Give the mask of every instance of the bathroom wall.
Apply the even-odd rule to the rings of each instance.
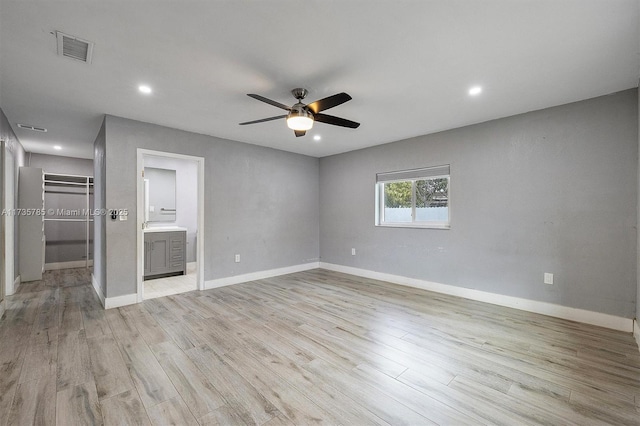
[[[149,227],[168,226],[177,226],[187,228],[187,262],[196,262],[196,256],[197,211],[197,162],[188,160],[171,158],[149,155],[144,155],[144,166],[172,170],[176,170],[176,220],[168,222],[154,222],[150,223]]]

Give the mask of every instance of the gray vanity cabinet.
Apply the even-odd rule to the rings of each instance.
[[[158,275],[174,275],[179,273],[186,274],[186,231],[169,231],[167,232],[148,232],[144,234],[144,279]]]

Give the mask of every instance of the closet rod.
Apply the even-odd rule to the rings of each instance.
[[[69,222],[93,222],[93,219],[72,219],[54,218],[47,218],[43,219],[46,221],[50,221]]]
[[[53,185],[57,185],[66,186],[66,185],[73,186],[79,186],[86,187],[88,183],[74,182],[68,181],[48,180],[44,180],[45,185],[49,184]],[[93,185],[92,181],[91,183],[90,181],[89,186],[93,186]]]

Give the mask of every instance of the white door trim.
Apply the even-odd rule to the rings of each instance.
[[[4,257],[5,261],[4,266],[4,270],[5,296],[10,296],[16,291],[15,284],[19,282],[16,280],[14,263],[15,255],[14,251],[15,237],[15,217],[11,214],[7,214],[2,217],[4,224]],[[6,142],[3,141],[2,145],[3,153],[3,181],[4,189],[3,194],[4,198],[3,209],[12,210],[16,208],[15,202],[17,186],[15,163],[14,155],[8,148]]]
[[[144,180],[141,173],[144,168],[144,155],[150,155],[171,158],[195,161],[198,167],[197,222],[196,245],[197,269],[197,286],[198,290],[204,290],[204,218],[204,176],[205,158],[195,156],[137,148],[137,176],[136,180],[137,184],[137,282],[137,303],[143,302],[144,244],[144,236],[142,227],[144,220]]]

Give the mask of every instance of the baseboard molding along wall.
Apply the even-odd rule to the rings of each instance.
[[[137,294],[133,294],[123,295],[109,298],[109,297],[105,298],[105,306],[104,304],[105,309],[109,309],[116,308],[128,305],[137,304]]]
[[[94,290],[98,296],[102,304],[105,309],[110,309],[133,304],[137,303],[137,294],[131,294],[108,298],[104,296],[100,287],[94,275],[92,273],[92,283]]]
[[[607,314],[543,302],[486,292],[484,291],[455,286],[373,271],[335,264],[320,262],[320,268],[388,282],[468,299],[526,311],[584,323],[627,332],[634,332],[634,327],[632,319],[615,316]]]
[[[47,263],[43,266],[45,271],[54,270],[68,269],[73,268],[79,268],[84,267],[87,265],[86,261],[79,261],[57,262]],[[88,265],[91,266],[93,265],[93,261],[89,259]]]
[[[261,271],[228,277],[205,281],[205,289],[212,289],[240,283],[264,279],[287,274],[305,271],[319,268],[319,262],[313,262],[311,263],[303,264],[280,268]]]

